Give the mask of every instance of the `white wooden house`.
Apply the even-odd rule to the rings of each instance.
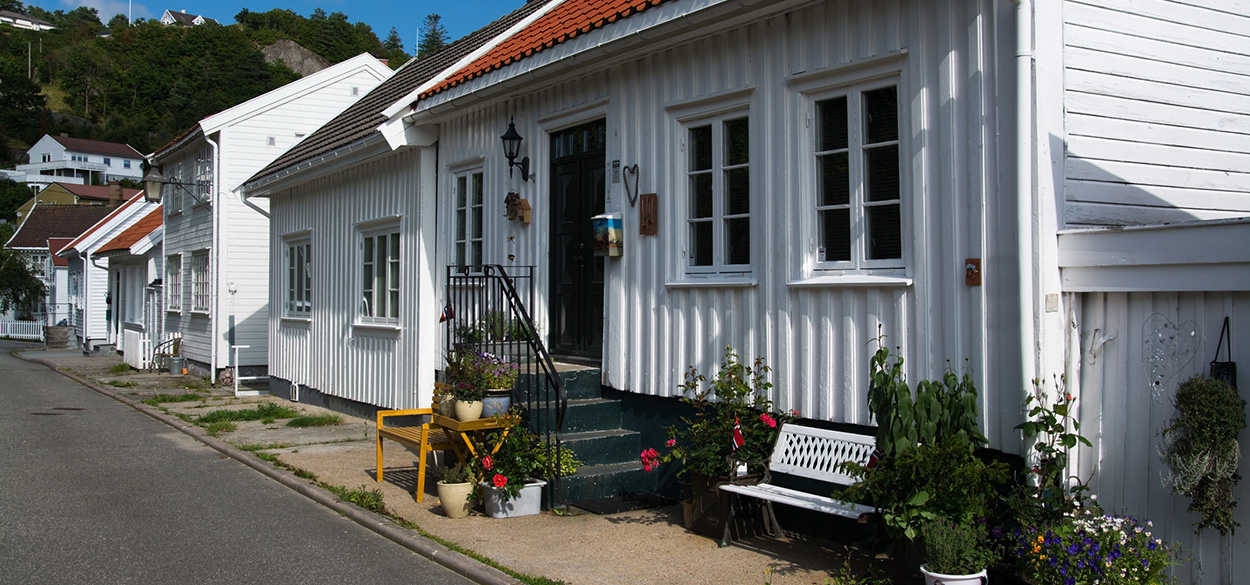
[[[27,151],[29,162],[15,167],[16,171],[25,173],[24,183],[43,189],[53,183],[102,184],[125,179],[137,181],[142,177],[142,155],[131,146],[124,144],[54,135],[44,135]]]
[[[1198,561],[1176,569],[1183,581],[1232,583],[1250,580],[1250,563],[1231,552],[1246,548],[1246,536],[1193,538],[1184,500],[1161,490],[1154,446],[1171,407],[1147,382],[1144,322],[1156,311],[1176,323],[1197,322],[1192,351],[1173,350],[1171,386],[1209,360],[1223,316],[1232,317],[1235,349],[1250,344],[1250,129],[1250,20],[1243,2],[926,0],[726,1],[559,0],[526,10],[500,37],[392,103],[375,132],[272,164],[249,181],[248,192],[272,200],[274,249],[311,249],[312,278],[295,281],[275,253],[270,278],[311,303],[308,315],[276,314],[270,333],[275,376],[353,401],[401,409],[427,403],[440,346],[441,268],[479,255],[486,263],[538,267],[538,300],[529,308],[553,353],[601,360],[603,385],[629,393],[673,397],[688,365],[712,372],[725,345],[767,360],[776,403],[812,419],[868,426],[867,369],[879,329],[906,357],[910,379],[938,377],[950,364],[966,364],[982,391],[982,424],[993,448],[1026,455],[1017,426],[1032,380],[1062,374],[1086,396],[1080,413],[1097,448],[1081,452],[1073,471],[1099,470],[1095,486],[1109,510],[1152,518],[1167,537],[1199,549]],[[359,284],[370,266],[359,250],[396,236],[397,279],[384,282],[397,297],[398,315],[373,315],[358,300],[381,289]],[[592,257],[590,217],[601,212],[620,214],[624,237],[621,257]],[[526,180],[504,160],[499,138],[513,123],[534,176]],[[512,191],[531,204],[532,222],[506,220],[503,199]]]
[[[67,260],[67,279],[70,319],[81,347],[86,351],[96,351],[106,348],[122,350],[122,317],[118,310],[116,291],[111,287],[108,267],[92,257],[93,253],[148,215],[158,204],[146,200],[141,192],[125,202],[56,253]]]
[[[182,351],[190,369],[215,381],[221,369],[234,366],[231,345],[251,346],[239,352],[239,366],[263,370],[267,362],[268,246],[269,224],[265,202],[245,202],[234,190],[251,175],[392,74],[379,60],[364,53],[207,118],[153,155],[150,162],[162,169],[165,178],[187,186],[167,185],[163,190],[165,331],[183,337]]]
[[[92,252],[91,258],[94,263],[107,265],[108,283],[117,330],[114,337],[117,348],[123,353],[125,363],[137,369],[149,368],[154,346],[162,342],[161,280],[163,275],[162,226],[163,211],[158,204],[138,221]]]
[[[68,288],[67,260],[56,253],[113,211],[116,207],[101,205],[72,205],[37,202],[30,207],[12,237],[3,245],[21,253],[35,272],[41,275],[47,288],[47,295],[41,307],[32,307],[32,317],[43,325],[55,325],[64,319],[68,323],[72,318]]]

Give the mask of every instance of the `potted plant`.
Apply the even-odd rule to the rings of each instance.
[[[457,351],[448,354],[446,361],[445,378],[448,394],[455,400],[456,418],[463,421],[474,420],[483,416],[483,401],[487,396],[489,391],[495,390],[508,395],[515,384],[518,373],[518,365],[507,362],[489,353],[473,351]],[[505,413],[507,409],[488,412],[486,416],[495,416]]]
[[[1163,432],[1165,443],[1160,455],[1172,472],[1163,482],[1174,492],[1190,498],[1189,511],[1201,513],[1201,517],[1195,524],[1195,533],[1209,527],[1217,529],[1221,535],[1232,533],[1238,524],[1234,519],[1234,487],[1239,479],[1237,472],[1239,458],[1238,435],[1246,426],[1246,402],[1228,383],[1208,377],[1196,376],[1181,384],[1174,400],[1175,414]]]
[[[437,493],[444,512],[449,518],[462,518],[468,515],[472,506],[472,497],[474,486],[470,470],[463,463],[442,469],[441,479],[437,484]]]
[[[939,583],[946,585],[983,585],[988,579],[987,568],[995,562],[998,556],[991,546],[982,523],[955,522],[942,517],[924,522],[921,528],[921,540],[923,544],[925,564],[920,567],[927,585]]]
[[[481,480],[482,494],[488,516],[502,518],[536,514],[541,510],[542,488],[547,482],[540,478],[554,475],[557,471],[562,475],[572,475],[580,465],[570,450],[562,447],[559,457],[555,457],[552,450],[527,429],[518,414],[510,413],[503,418],[503,428],[489,433],[482,444],[499,446],[491,453],[486,453],[474,460],[471,466]]]

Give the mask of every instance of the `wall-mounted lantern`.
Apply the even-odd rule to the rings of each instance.
[[[520,145],[523,139],[516,130],[514,122],[510,121],[507,131],[501,137],[503,144],[505,156],[509,165],[509,174],[511,175],[513,166],[521,166],[521,177],[523,181],[529,181],[531,177],[529,173],[529,165],[530,161],[529,157],[524,157],[519,163],[515,161],[519,154]]]

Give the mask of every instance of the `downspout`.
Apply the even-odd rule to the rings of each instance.
[[[219,145],[206,133],[204,136],[212,151],[211,158],[213,165],[210,211],[212,218],[212,233],[210,253],[210,306],[212,311],[209,317],[210,325],[210,383],[216,386],[217,378],[217,368],[220,325],[222,314],[220,310],[217,286],[218,278],[218,270],[222,263],[221,258],[223,251],[219,246],[220,213],[224,213],[225,209],[220,199],[220,172]]]
[[[1021,343],[1020,352],[1024,388],[1031,388],[1037,373],[1038,353],[1036,335],[1039,317],[1036,308],[1034,261],[1036,246],[1034,235],[1035,213],[1033,147],[1033,41],[1032,0],[1014,0],[1016,22],[1016,175],[1018,251],[1020,326]]]
[[[245,189],[240,188],[239,191],[242,203],[248,207],[258,212],[267,219],[270,219],[270,214],[266,211],[249,200]]]

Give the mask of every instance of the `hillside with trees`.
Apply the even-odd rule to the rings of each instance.
[[[258,14],[244,9],[235,16],[235,24],[224,26],[208,25],[192,27],[163,26],[158,20],[139,19],[130,24],[123,14],[111,17],[106,28],[95,8],[81,7],[67,12],[23,5],[16,0],[0,0],[0,9],[24,13],[57,25],[55,30],[37,32],[0,25],[0,147],[0,166],[12,165],[19,154],[45,133],[126,143],[143,152],[153,152],[202,119],[297,79],[299,75],[282,63],[266,63],[261,49],[279,39],[291,40],[336,64],[366,51],[396,67],[409,59],[394,29],[383,44],[366,23],[351,23],[343,12],[326,13],[318,8],[309,18],[281,8]]]

